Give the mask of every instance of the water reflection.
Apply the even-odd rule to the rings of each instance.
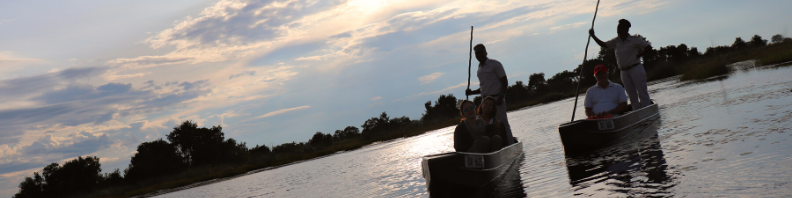
[[[622,195],[631,196],[668,196],[673,195],[667,190],[675,185],[674,177],[667,173],[668,167],[662,148],[660,144],[657,131],[661,122],[659,119],[644,127],[636,130],[642,130],[633,137],[629,137],[617,145],[589,154],[580,156],[566,155],[566,161],[569,179],[576,195],[595,196],[618,196]]]
[[[525,158],[524,154],[519,157],[505,173],[488,184],[480,188],[460,186],[446,183],[432,183],[428,189],[430,197],[434,198],[441,197],[526,197],[527,195],[524,190],[523,183],[519,170],[519,168],[523,166]]]

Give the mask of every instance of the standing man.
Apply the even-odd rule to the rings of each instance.
[[[480,94],[484,97],[489,96],[496,98],[496,105],[497,113],[495,118],[505,126],[507,138],[507,143],[511,144],[515,143],[509,123],[507,119],[505,100],[505,91],[506,93],[508,83],[506,74],[502,64],[496,60],[488,58],[485,46],[482,44],[478,44],[473,48],[476,58],[480,63],[478,67],[477,76],[480,83],[480,88],[475,90],[466,89],[466,95]]]
[[[621,71],[621,78],[633,109],[638,109],[650,105],[651,101],[648,93],[647,80],[644,68],[640,61],[641,56],[652,49],[650,44],[638,36],[630,36],[628,32],[631,25],[629,21],[625,19],[618,20],[617,32],[618,36],[606,42],[604,42],[596,37],[593,29],[590,29],[589,33],[594,40],[603,48],[613,48],[616,54],[617,64]]]

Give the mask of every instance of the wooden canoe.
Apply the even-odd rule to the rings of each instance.
[[[653,101],[651,105],[645,107],[637,110],[633,110],[615,118],[597,119],[591,119],[579,120],[559,125],[558,129],[565,152],[574,153],[584,152],[601,148],[614,144],[627,135],[643,123],[660,117],[658,105]]]
[[[441,182],[464,186],[477,187],[481,187],[494,180],[505,172],[522,155],[523,151],[522,142],[518,142],[505,147],[497,151],[489,153],[452,152],[424,156],[422,160],[422,164],[423,176],[429,186],[434,182]]]

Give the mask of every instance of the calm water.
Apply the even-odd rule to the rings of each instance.
[[[570,119],[573,99],[533,107],[508,113],[515,135],[524,141],[525,156],[496,183],[480,189],[463,189],[466,195],[485,197],[558,197],[591,196],[595,197],[662,196],[700,197],[704,196],[783,197],[792,196],[792,103],[792,67],[739,71],[725,79],[699,83],[680,83],[673,79],[649,86],[652,98],[660,104],[661,118],[641,127],[638,133],[619,144],[582,156],[569,156],[564,153],[557,131],[558,125]],[[418,136],[374,145],[353,151],[235,178],[230,180],[161,195],[161,197],[430,197],[421,174],[420,159],[425,155],[453,151],[453,126]],[[449,192],[433,191],[433,196]],[[585,115],[580,107],[576,115]]]

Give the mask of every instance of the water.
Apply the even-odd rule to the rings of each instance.
[[[700,197],[705,196],[782,197],[792,195],[792,84],[792,67],[741,70],[724,79],[695,83],[680,83],[673,79],[649,86],[651,96],[660,104],[661,117],[641,127],[637,134],[616,145],[585,155],[569,156],[564,153],[557,131],[557,125],[569,120],[574,98],[511,112],[508,116],[512,124],[514,134],[523,141],[525,153],[516,166],[495,183],[480,189],[456,189],[476,197],[569,197],[578,196],[611,197],[674,196]],[[161,195],[158,197],[429,197],[421,172],[420,158],[425,155],[453,151],[453,126],[422,135],[369,146],[353,151],[235,178],[224,181]],[[444,191],[433,191],[433,196],[439,196]],[[585,115],[580,107],[576,115]]]

